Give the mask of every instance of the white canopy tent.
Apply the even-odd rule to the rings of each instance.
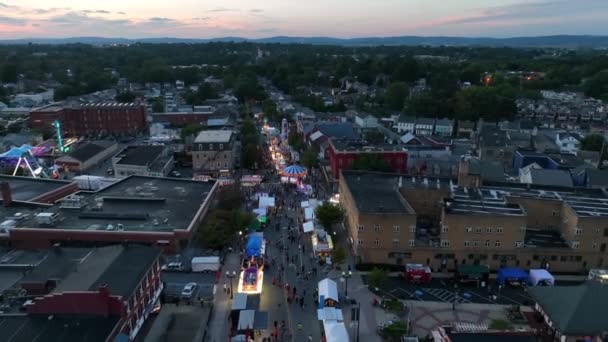
[[[310,207],[308,207],[304,209],[304,214],[306,222],[307,221],[313,220],[315,218],[314,209]]]
[[[328,278],[326,278],[318,282],[318,294],[320,299],[322,295],[325,300],[330,299],[336,301],[334,302],[339,302],[337,284],[336,282]]]
[[[541,282],[543,282],[549,285],[554,285],[555,279],[547,270],[543,269],[531,269],[529,272],[529,282],[532,286],[536,286],[537,285]]]
[[[317,309],[317,312],[318,320],[323,321],[329,320],[338,321],[343,321],[343,315],[341,309],[336,308],[332,307],[326,307],[321,309]]]
[[[314,229],[314,225],[313,221],[308,221],[303,224],[303,232],[305,233],[312,232]]]
[[[305,208],[310,207],[310,205],[309,201],[302,201],[301,204],[301,208]]]
[[[330,320],[328,320],[323,322],[323,327],[327,342],[339,342],[350,341],[347,330],[344,323]]]
[[[274,207],[275,205],[275,199],[274,197],[266,196],[260,196],[259,199],[259,208],[263,208]]]

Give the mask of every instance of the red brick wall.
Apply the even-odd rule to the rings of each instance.
[[[194,123],[206,124],[209,117],[209,114],[154,114],[153,116],[156,122],[160,121],[169,123],[180,126],[183,125]]]

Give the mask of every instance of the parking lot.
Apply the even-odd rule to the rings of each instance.
[[[185,285],[192,282],[198,285],[194,291],[191,298],[194,300],[202,299],[203,300],[209,300],[213,298],[216,290],[215,282],[216,278],[215,274],[211,273],[174,272],[167,272],[163,271],[161,274],[161,279],[165,285],[164,295],[167,297],[179,298],[181,297],[181,293]]]
[[[377,294],[384,297],[390,297],[400,299],[427,301],[434,301],[452,303],[474,303],[491,304],[514,305],[530,305],[532,300],[524,288],[520,287],[514,288],[509,286],[505,286],[499,289],[495,282],[491,280],[489,286],[483,287],[476,287],[475,283],[465,284],[459,284],[456,289],[450,279],[433,279],[429,284],[415,284],[407,283],[404,278],[396,277],[389,277],[387,283]],[[575,285],[580,284],[580,282],[557,282],[556,285]],[[366,281],[365,275],[363,280]]]

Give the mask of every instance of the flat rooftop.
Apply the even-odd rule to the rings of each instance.
[[[364,144],[360,142],[344,140],[336,140],[332,139],[331,143],[337,151],[342,152],[405,152],[406,150],[403,146],[395,144],[380,143],[374,144]]]
[[[477,214],[494,215],[517,216],[524,216],[524,209],[518,204],[508,203],[503,195],[497,191],[480,188],[466,188],[455,186],[452,190],[452,196],[451,200],[446,200],[445,205],[447,211],[457,214]]]
[[[29,177],[16,177],[4,175],[0,175],[0,182],[4,181],[8,182],[12,193],[12,199],[16,201],[30,201],[37,197],[72,183],[71,181],[67,181],[35,178]]]
[[[233,132],[229,130],[205,130],[200,132],[199,133],[194,142],[197,143],[230,143]]]
[[[118,322],[119,317],[87,317],[81,316],[73,317],[69,317],[54,316],[51,320],[47,315],[41,316],[28,315],[24,316],[0,317],[0,340],[4,342],[14,342],[33,341],[56,342],[78,341],[83,342],[105,342]]]
[[[597,189],[585,189],[579,188],[571,190],[564,190],[557,191],[550,188],[537,186],[528,188],[524,185],[518,185],[515,184],[507,186],[499,186],[483,187],[482,189],[495,192],[502,196],[509,196],[536,199],[562,201],[569,205],[576,213],[580,217],[608,217],[608,196],[603,190]]]
[[[79,105],[78,107],[83,108],[89,109],[90,108],[96,108],[94,109],[101,108],[135,108],[140,107],[140,105],[136,103],[128,103],[108,102],[95,102],[91,103],[87,103]]]
[[[398,188],[399,176],[392,174],[375,173],[371,172],[342,171],[343,176],[355,202],[355,204],[359,211],[365,213],[389,213],[412,214],[415,212],[401,195]]]
[[[73,203],[71,208],[66,207],[66,202],[42,206],[16,204],[8,208],[0,207],[0,217],[7,219],[18,217],[15,229],[22,228],[35,228],[98,231],[113,231],[117,230],[147,232],[171,232],[175,230],[186,230],[202,205],[209,196],[215,182],[203,182],[183,179],[137,176],[131,176],[96,192],[77,192],[73,198],[78,203],[75,209]],[[38,223],[34,216],[42,212],[54,214],[54,223],[46,225]]]
[[[138,146],[129,146],[125,148],[116,155],[116,157],[121,157],[116,164],[127,165],[148,166],[154,163],[163,153],[165,147],[161,145],[140,145]]]

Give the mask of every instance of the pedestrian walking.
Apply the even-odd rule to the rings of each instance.
[[[227,293],[227,283],[225,282],[224,281],[223,288],[224,293]]]
[[[304,308],[304,297],[300,297],[299,301],[302,312]]]

